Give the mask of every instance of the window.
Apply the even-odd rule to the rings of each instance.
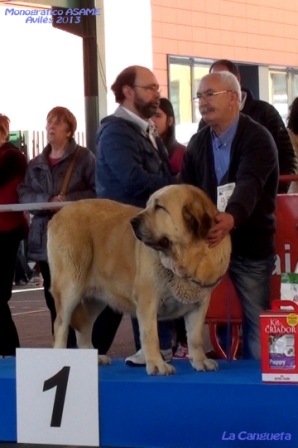
[[[284,122],[285,122],[288,115],[288,105],[289,101],[288,99],[287,72],[274,72],[270,71],[269,88],[269,94],[270,102],[278,111]]]
[[[172,98],[176,103],[176,110],[179,117],[179,124],[188,122],[192,120],[191,105],[191,67],[187,65],[179,64],[170,64],[170,86],[174,86],[174,92],[170,90],[171,102]],[[179,85],[179,94],[178,98],[176,97],[177,87]],[[174,98],[171,97],[173,92]]]
[[[209,73],[209,68],[211,64],[207,66],[194,66],[193,69],[193,73],[194,73],[193,77],[194,81],[193,90],[193,98],[197,96],[196,95],[198,88],[199,83],[203,77]],[[193,117],[195,122],[199,123],[201,119],[201,115],[199,111],[198,104],[197,102],[193,102]]]
[[[209,73],[209,68],[214,61],[196,58],[168,56],[169,72],[169,98],[173,104],[177,123],[176,130],[177,140],[183,143],[187,143],[191,137],[197,130],[201,117],[199,111],[197,102],[192,100],[196,95],[198,85],[203,76]],[[298,69],[294,68],[271,68],[267,66],[266,69],[269,73],[268,86],[269,98],[269,102],[277,109],[285,123],[288,115],[289,106],[298,94]],[[238,66],[240,70],[242,79],[245,79],[244,86],[253,89],[249,84],[250,78],[249,77],[251,67],[258,68],[257,64],[239,63]],[[259,79],[253,79],[252,86],[258,85]],[[256,76],[258,78],[258,70],[255,70]],[[246,80],[248,85],[245,85]]]
[[[198,108],[198,104],[192,100],[196,95],[198,84],[202,77],[209,72],[209,68],[212,62],[213,61],[200,62],[190,58],[169,57],[169,98],[173,105],[175,113],[176,125],[176,130],[177,140],[182,143],[187,143],[191,137],[197,130],[199,122],[201,118]]]
[[[174,81],[170,81],[170,96],[174,111],[175,115],[175,117],[176,125],[180,124],[180,109],[179,105],[180,91],[180,81],[178,80]]]
[[[294,98],[298,97],[298,73],[294,73],[293,78],[293,98],[291,99],[295,99]]]
[[[269,100],[279,112],[285,124],[288,116],[289,108],[293,101],[298,95],[298,70],[294,68],[290,68],[286,70],[278,70],[269,68]]]

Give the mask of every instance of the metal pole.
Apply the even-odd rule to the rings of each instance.
[[[99,109],[98,86],[98,59],[97,46],[96,23],[96,15],[88,15],[85,22],[86,26],[83,37],[83,56],[84,78],[85,111],[86,119],[86,145],[92,152],[96,153],[96,134],[99,123]],[[83,0],[84,8],[95,8],[95,0]]]

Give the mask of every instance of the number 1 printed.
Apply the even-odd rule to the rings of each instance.
[[[65,366],[56,374],[44,382],[43,391],[47,391],[57,386],[55,397],[52,415],[51,422],[51,427],[60,427],[61,425],[63,410],[64,406],[67,387],[70,370],[70,366]]]

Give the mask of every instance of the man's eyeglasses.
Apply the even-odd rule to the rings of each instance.
[[[134,85],[133,87],[141,88],[149,92],[153,93],[157,92],[155,93],[161,93],[161,88],[158,87],[160,86],[152,85],[146,86]]]
[[[206,101],[210,101],[214,98],[213,97],[224,93],[231,92],[233,91],[231,90],[225,90],[221,91],[215,92],[210,91],[205,93],[197,93],[195,98],[194,99],[194,100],[199,100],[205,99]]]

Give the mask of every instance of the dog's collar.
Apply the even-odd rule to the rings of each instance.
[[[224,275],[222,276],[214,282],[212,283],[203,283],[197,280],[193,279],[191,279],[191,281],[202,288],[209,288],[214,287],[221,281],[224,276]]]

